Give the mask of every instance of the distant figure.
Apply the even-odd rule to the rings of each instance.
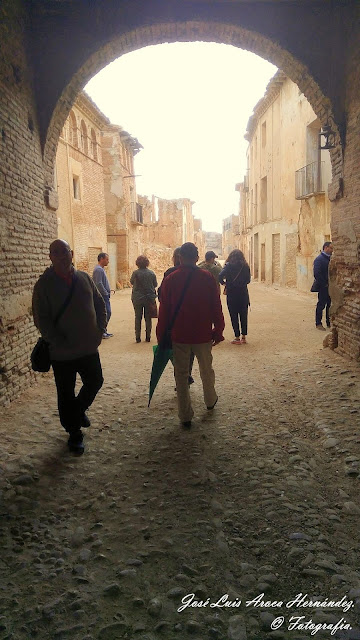
[[[141,342],[141,326],[143,314],[145,319],[146,335],[146,342],[150,342],[151,338],[152,321],[147,302],[154,302],[156,299],[156,293],[157,281],[155,273],[148,268],[149,260],[146,256],[142,255],[137,258],[136,263],[138,269],[131,274],[130,282],[133,286],[132,295],[132,301],[135,313],[135,336],[137,344]]]
[[[222,270],[222,266],[214,259],[218,258],[214,251],[210,250],[205,253],[205,260],[199,264],[199,268],[208,270],[213,276],[220,289],[219,280],[219,275]]]
[[[333,246],[331,242],[327,241],[323,245],[322,251],[315,259],[313,264],[314,278],[315,279],[312,290],[318,292],[318,300],[315,315],[315,322],[317,330],[326,331],[326,330],[322,323],[322,317],[324,308],[326,307],[326,324],[329,329],[330,327],[330,310],[331,300],[328,289],[328,275],[330,259],[333,252]]]
[[[164,281],[166,277],[175,271],[180,267],[181,262],[180,257],[180,253],[181,247],[177,247],[173,253],[173,267],[171,267],[164,272],[163,280],[161,284],[158,289],[158,294],[159,302],[161,299],[161,288]],[[194,379],[192,375],[192,370],[194,361],[194,357],[195,357],[193,352],[191,352],[190,357],[189,365],[189,369],[188,384],[190,385],[194,383]],[[176,386],[175,389],[176,392]],[[175,371],[174,374],[175,376]]]
[[[87,273],[75,269],[72,264],[73,253],[65,240],[55,240],[50,246],[50,259],[52,264],[40,277],[34,286],[32,305],[35,324],[45,341],[49,343],[50,357],[57,389],[60,422],[69,435],[68,444],[70,451],[80,455],[84,452],[83,435],[81,428],[90,426],[90,421],[85,412],[92,403],[103,382],[102,370],[98,350],[106,324],[106,311],[104,301],[93,281]],[[80,375],[83,385],[75,397],[76,374]]]
[[[108,326],[110,320],[111,314],[111,308],[110,299],[111,291],[110,286],[104,267],[109,264],[109,257],[107,253],[101,252],[98,256],[98,265],[94,268],[93,273],[93,279],[98,289],[104,300],[106,308],[107,318],[107,326]],[[113,334],[107,332],[107,328],[106,328],[103,336],[104,340],[113,336]]]
[[[248,308],[250,304],[249,295],[247,286],[251,279],[249,266],[241,250],[235,249],[229,255],[225,265],[219,276],[219,282],[226,285],[227,303],[232,325],[235,336],[231,343],[237,345],[246,344],[246,340],[248,324]],[[240,334],[239,317],[241,326],[241,339]]]
[[[159,344],[172,322],[173,317],[176,316],[171,332],[178,403],[178,414],[183,426],[190,427],[192,418],[194,413],[191,405],[188,378],[190,353],[194,353],[198,361],[203,386],[204,400],[208,410],[214,409],[218,399],[215,389],[215,375],[212,365],[212,347],[223,340],[224,321],[218,289],[213,277],[205,271],[197,267],[198,255],[197,247],[191,242],[184,243],[180,250],[181,265],[164,280],[162,287],[157,334]]]

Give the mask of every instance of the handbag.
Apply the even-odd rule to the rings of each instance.
[[[50,368],[51,364],[50,357],[49,344],[41,337],[40,337],[32,351],[31,356],[30,355],[32,369],[37,372],[48,372]]]
[[[149,312],[150,318],[157,318],[158,316],[158,310],[156,302],[156,300],[152,300],[154,301],[148,301],[147,304],[147,308]]]
[[[38,372],[44,373],[49,371],[51,364],[49,344],[44,338],[40,337],[37,342],[32,351],[30,357],[32,370]],[[54,323],[55,327],[57,323],[67,307],[71,299],[76,281],[76,276],[74,275],[71,287],[67,297],[55,318]]]
[[[175,322],[177,316],[184,299],[186,291],[190,283],[192,276],[195,271],[196,267],[192,269],[185,283],[183,290],[176,307],[171,321],[159,343],[159,347],[162,349],[172,349],[172,339],[171,332]]]

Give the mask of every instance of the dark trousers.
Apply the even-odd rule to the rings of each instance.
[[[240,317],[241,331],[242,335],[247,336],[248,309],[247,301],[244,301],[238,298],[233,298],[228,295],[227,298],[227,304],[235,337],[240,337],[239,317]]]
[[[58,409],[61,424],[67,432],[73,433],[79,430],[81,425],[81,420],[85,412],[92,403],[103,383],[102,370],[99,355],[100,354],[96,353],[76,359],[67,361],[52,361],[52,365],[57,389],[58,401]],[[77,372],[80,376],[83,384],[77,396],[75,396],[75,387]]]
[[[140,339],[141,333],[141,326],[143,314],[144,314],[146,331],[146,337],[150,339],[151,335],[152,321],[148,307],[148,306],[141,303],[133,303],[135,314],[135,335],[136,339]]]
[[[326,307],[326,322],[327,326],[330,326],[330,311],[331,299],[328,291],[328,287],[322,287],[318,293],[318,302],[316,308],[315,319],[316,325],[322,324],[322,317],[324,308]]]

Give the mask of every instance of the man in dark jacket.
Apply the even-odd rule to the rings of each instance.
[[[315,318],[316,328],[322,331],[326,331],[325,327],[322,324],[322,317],[324,308],[326,307],[326,323],[327,327],[330,327],[330,314],[329,316],[331,301],[328,289],[328,279],[329,263],[333,250],[333,246],[331,242],[325,242],[321,253],[315,258],[313,266],[315,283],[314,281],[315,289],[318,293],[318,302],[316,308]]]
[[[212,410],[215,406],[218,398],[215,389],[215,375],[212,365],[212,347],[223,340],[224,320],[217,284],[210,273],[197,267],[198,255],[197,247],[192,243],[188,242],[182,245],[180,252],[181,266],[168,276],[163,282],[161,295],[157,333],[158,342],[160,343],[175,314],[179,302],[186,286],[184,298],[176,316],[171,333],[173,348],[175,376],[176,381],[178,404],[178,414],[183,426],[190,427],[193,414],[190,398],[188,380],[189,362],[191,351],[195,354],[198,361],[203,386],[204,398],[208,410]]]
[[[93,281],[87,273],[75,269],[72,264],[73,253],[66,241],[58,239],[51,243],[49,256],[52,264],[40,277],[34,287],[32,303],[34,322],[44,339],[49,344],[50,356],[57,389],[60,422],[69,435],[68,444],[70,451],[80,455],[84,452],[83,436],[81,428],[90,426],[90,421],[85,412],[92,403],[103,382],[102,372],[98,350],[106,325],[107,319],[104,301]],[[75,388],[77,372],[80,376],[83,384],[76,397]],[[57,322],[57,316],[62,307],[64,310]],[[68,305],[63,305],[67,299]]]

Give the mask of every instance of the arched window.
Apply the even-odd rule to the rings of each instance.
[[[94,129],[91,129],[91,151],[93,159],[97,161],[98,160],[97,147],[96,135]]]
[[[74,147],[78,147],[78,139],[77,124],[75,115],[73,111],[71,111],[69,115],[69,120],[70,138],[70,142]]]
[[[84,120],[82,120],[80,129],[81,133],[81,147],[83,151],[87,156],[88,153],[88,142],[87,129]]]
[[[67,140],[68,138],[68,120],[67,120],[64,125],[61,133],[60,136],[62,139]]]

